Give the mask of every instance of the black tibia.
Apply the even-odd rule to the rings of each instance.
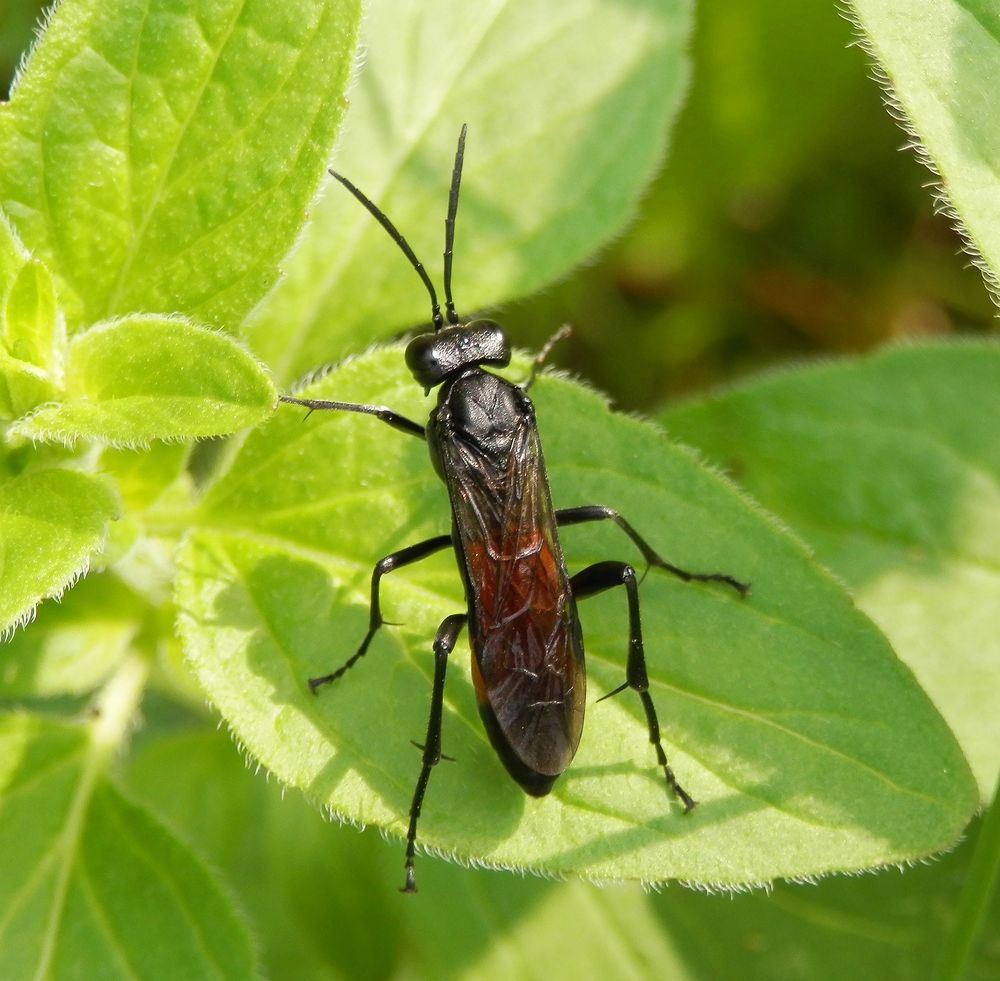
[[[423,426],[383,406],[324,400],[302,399],[283,395],[278,397],[281,402],[303,406],[311,412],[318,410],[332,410],[352,412],[372,415],[396,429],[425,439],[425,430]]]
[[[611,508],[601,505],[590,505],[556,510],[556,522],[560,527],[602,520],[610,520],[616,525],[630,538],[640,551],[648,565],[661,569],[674,575],[684,581],[719,582],[731,587],[744,596],[748,594],[750,586],[727,574],[717,573],[693,573],[678,567],[666,561],[655,551],[623,517]]]
[[[669,764],[662,743],[656,711],[648,689],[648,680],[641,629],[638,587],[635,570],[629,564],[613,561],[602,561],[588,567],[570,579],[574,598],[580,599],[620,585],[625,587],[628,600],[629,634],[629,648],[625,682],[602,698],[608,698],[630,688],[637,692],[641,700],[647,719],[650,743],[654,746],[659,764],[662,768],[668,785],[687,811],[693,810],[697,803],[680,785]]]
[[[416,891],[414,872],[414,860],[417,824],[432,768],[441,760],[441,735],[443,708],[443,697],[447,660],[468,618],[466,614],[453,614],[440,623],[433,647],[435,663],[431,703],[426,737],[423,745],[422,768],[416,784],[410,808],[405,857],[405,883],[400,891],[412,893]]]
[[[375,565],[372,573],[369,628],[358,650],[340,668],[329,674],[309,679],[309,687],[314,693],[319,688],[338,679],[361,658],[365,655],[376,632],[384,623],[380,606],[380,580],[384,574],[419,561],[433,553],[451,545],[452,540],[450,535],[439,535],[386,556]]]

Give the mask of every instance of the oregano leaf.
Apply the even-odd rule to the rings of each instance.
[[[927,690],[958,737],[978,779],[984,800],[991,797],[1000,763],[1000,617],[997,557],[1000,552],[1000,450],[996,437],[996,420],[1000,415],[1000,345],[970,342],[890,347],[865,358],[777,374],[667,410],[662,419],[669,431],[733,472],[750,492],[790,523],[815,548],[819,559],[843,578]]]
[[[29,618],[40,600],[58,596],[86,571],[93,556],[102,547],[108,524],[118,513],[118,497],[102,478],[67,469],[49,469],[24,473],[0,482],[0,632],[5,632]]]
[[[70,329],[137,311],[186,314],[232,331],[275,282],[279,262],[296,238],[343,113],[344,91],[353,63],[360,6],[356,0],[223,0],[210,4],[178,4],[170,0],[68,0],[56,8],[21,74],[8,104],[0,107],[0,204],[29,248],[58,274]]]
[[[464,644],[453,657],[447,691],[443,750],[457,761],[437,768],[421,814],[420,839],[425,845],[466,860],[566,874],[735,885],[903,861],[948,847],[976,806],[975,785],[953,735],[878,631],[799,542],[650,424],[612,414],[599,397],[569,382],[546,376],[533,389],[557,507],[601,503],[616,508],[671,561],[690,569],[727,572],[753,583],[746,601],[723,587],[685,584],[652,569],[641,584],[643,624],[651,681],[674,770],[702,806],[686,816],[672,802],[652,756],[640,705],[628,692],[597,706],[592,700],[622,683],[627,642],[624,597],[608,595],[580,604],[589,664],[589,722],[576,761],[546,799],[530,799],[503,773],[478,719]],[[335,685],[314,697],[306,681],[336,667],[354,653],[367,625],[370,571],[379,557],[450,528],[447,500],[419,442],[353,414],[317,413],[306,420],[290,405],[244,442],[230,472],[204,497],[196,528],[181,547],[177,592],[182,636],[192,668],[241,743],[270,770],[345,818],[404,832],[419,761],[409,740],[421,741],[426,726],[431,666],[429,646],[440,619],[465,607],[453,560],[445,555],[395,573],[384,582],[383,614],[399,627],[383,629],[365,659]],[[411,418],[423,418],[428,408],[392,348],[352,360],[308,390],[310,394],[391,406]],[[616,528],[572,528],[562,533],[571,572],[604,557],[640,558]]]
[[[44,407],[12,426],[13,433],[32,439],[53,440],[71,444],[79,439],[96,439],[116,445],[139,446],[155,439],[172,440],[224,435],[258,422],[272,410],[277,397],[266,371],[240,342],[227,335],[175,316],[135,315],[95,326],[71,339],[66,370],[67,392],[65,401]]]

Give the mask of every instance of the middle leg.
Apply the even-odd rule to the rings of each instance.
[[[326,675],[309,679],[309,687],[314,693],[321,687],[337,680],[359,660],[365,655],[376,632],[385,622],[381,614],[380,601],[380,580],[383,575],[394,570],[416,562],[452,544],[451,535],[440,535],[384,556],[374,567],[371,579],[371,590],[369,628],[358,650],[338,669]]]
[[[617,512],[611,508],[601,505],[590,505],[556,510],[557,525],[561,527],[600,520],[610,520],[626,534],[639,549],[648,565],[659,568],[676,576],[684,581],[720,582],[733,588],[742,596],[746,596],[750,589],[749,584],[741,582],[730,575],[721,573],[693,573],[671,564],[661,557],[630,524]]]

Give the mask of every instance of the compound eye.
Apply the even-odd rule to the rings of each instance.
[[[429,333],[416,336],[408,344],[405,353],[405,362],[418,383],[426,389],[433,387],[441,382],[447,373],[448,368],[440,362],[438,338],[436,334]]]

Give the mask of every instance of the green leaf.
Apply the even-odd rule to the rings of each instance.
[[[30,257],[0,210],[0,419],[15,419],[42,402],[56,397],[56,381],[61,378],[61,363],[64,341],[61,318],[55,304],[55,296],[50,276],[43,265]]]
[[[147,729],[127,767],[126,782],[129,792],[192,840],[237,890],[261,944],[264,976],[271,979],[390,978],[400,957],[406,910],[397,893],[401,856],[397,845],[389,850],[377,836],[334,825],[296,793],[290,793],[251,772],[236,745],[212,723],[179,732]]]
[[[102,546],[109,521],[117,517],[118,505],[116,496],[105,482],[96,477],[63,468],[23,474],[0,483],[0,632],[5,632],[32,616],[37,604],[44,598],[58,596],[87,569],[91,558]]]
[[[224,733],[201,729],[149,739],[130,762],[128,788],[187,834],[196,835],[210,857],[238,887],[261,933],[266,976],[271,979],[393,977],[495,979],[553,977],[680,978],[678,962],[640,887],[599,889],[586,883],[562,883],[461,868],[431,861],[421,867],[421,890],[418,902],[398,902],[403,849],[373,834],[331,824],[297,795],[253,777]]]
[[[106,753],[99,740],[100,720],[88,725],[71,725],[18,714],[0,718],[0,972],[4,977],[91,978],[159,978],[167,964],[172,977],[256,977],[251,944],[229,901],[201,861],[147,812],[127,801],[102,774]]]
[[[187,467],[194,447],[190,444],[156,442],[140,450],[106,446],[100,455],[99,469],[114,479],[125,507],[129,512],[147,517],[146,512],[161,505],[178,507],[189,503],[193,491]]]
[[[940,976],[931,971],[958,919],[959,896],[969,873],[973,843],[981,834],[982,822],[972,824],[970,838],[938,861],[861,877],[830,877],[816,884],[776,884],[770,893],[719,897],[672,889],[651,897],[651,907],[695,978],[714,981],[841,981],[845,978],[924,979]],[[1000,973],[1000,895],[995,894],[983,938],[963,981],[993,981]]]
[[[297,236],[343,113],[343,93],[353,60],[359,10],[356,0],[226,0],[178,5],[174,0],[133,0],[109,5],[99,0],[68,0],[57,8],[0,117],[0,203],[28,246],[59,275],[71,327],[135,311],[178,312],[234,329],[276,280],[279,261]]]
[[[127,776],[129,791],[198,843],[239,891],[259,930],[267,977],[276,979],[409,976],[481,979],[488,968],[507,969],[506,977],[656,977],[718,981],[752,978],[764,981],[842,981],[845,973],[864,978],[925,978],[953,924],[981,822],[973,822],[968,839],[937,861],[865,876],[830,876],[815,884],[776,884],[770,892],[713,896],[675,887],[642,898],[628,889],[506,875],[429,861],[420,864],[420,897],[416,903],[394,902],[402,858],[400,844],[331,824],[295,795],[253,776],[226,735],[205,728],[147,738],[131,760]],[[969,981],[991,981],[1000,966],[1000,898],[997,894]],[[604,957],[616,958],[617,968],[595,969]]]
[[[110,574],[92,574],[81,581],[58,603],[42,604],[33,624],[17,633],[0,648],[0,698],[12,699],[27,696],[79,695],[94,689],[123,658],[141,627],[135,615],[136,598]]]
[[[260,421],[271,412],[277,397],[265,370],[240,343],[229,336],[178,318],[139,315],[101,324],[71,339],[67,369],[68,389],[66,402],[44,407],[12,427],[14,434],[33,439],[55,440],[71,444],[78,439],[97,439],[115,444],[140,445],[155,439],[187,439],[228,434]]]
[[[37,366],[52,374],[60,373],[64,341],[62,321],[56,305],[55,291],[50,274],[43,264],[32,259],[19,270],[6,296],[4,314],[4,339],[7,349],[13,357]]]
[[[488,5],[429,0],[416,5],[399,0],[368,5],[365,26],[366,57],[335,166],[373,199],[402,231],[435,278],[456,138],[463,122],[470,124],[456,246],[455,290],[463,313],[520,296],[557,280],[615,234],[633,214],[640,191],[662,160],[670,123],[679,108],[688,73],[686,50],[691,18],[688,0],[571,0],[542,9],[531,0],[502,0]],[[280,378],[288,379],[359,347],[391,325],[397,328],[428,320],[428,298],[406,262],[382,230],[344,189],[334,184],[314,206],[311,223],[288,266],[288,274],[252,319],[247,338]]]
[[[0,297],[5,297],[21,268],[29,261],[30,257],[4,213],[0,209]]]
[[[15,419],[42,403],[55,398],[58,393],[48,373],[32,364],[11,357],[0,347],[0,419]]]
[[[733,472],[751,493],[787,521],[816,549],[819,558],[851,585],[862,608],[881,626],[958,736],[985,798],[990,797],[1000,765],[1000,617],[997,557],[1000,553],[1000,456],[995,423],[1000,414],[1000,346],[988,342],[889,348],[861,361],[825,365],[754,381],[732,392],[668,410],[662,418],[671,434],[698,447]]]
[[[994,109],[1000,99],[1000,76],[992,68],[1000,54],[1000,15],[991,0],[852,0],[853,12],[871,51],[878,60],[889,94],[905,116],[905,124],[917,137],[920,156],[941,176],[941,190],[981,262],[981,267],[995,291],[1000,285],[1000,122]]]
[[[892,862],[939,850],[954,840],[976,804],[975,786],[951,733],[883,638],[799,543],[650,425],[609,413],[600,398],[566,381],[543,377],[536,390],[556,506],[602,503],[618,509],[673,562],[691,569],[727,571],[754,584],[745,603],[724,587],[686,584],[654,571],[643,582],[643,621],[651,682],[674,769],[702,806],[686,817],[672,804],[652,758],[640,704],[627,694],[596,707],[593,699],[622,682],[626,644],[624,597],[607,595],[584,604],[581,614],[588,643],[591,713],[577,762],[545,800],[528,799],[504,774],[481,730],[466,657],[454,657],[446,700],[444,751],[458,762],[437,768],[421,818],[420,841],[445,852],[488,863],[613,878],[680,878],[731,885]],[[249,751],[279,776],[346,817],[403,832],[419,761],[408,741],[424,736],[431,675],[430,641],[441,618],[465,606],[452,558],[444,555],[393,575],[385,586],[384,615],[404,627],[384,629],[367,658],[337,685],[314,698],[305,681],[344,662],[365,632],[371,568],[380,556],[450,528],[446,494],[433,477],[424,446],[357,416],[321,412],[307,420],[289,406],[245,441],[231,471],[204,498],[196,529],[180,550],[177,595],[187,656],[208,694]],[[389,405],[414,418],[427,412],[394,347],[353,360],[310,390],[313,394]],[[570,529],[563,535],[571,570],[609,555],[639,560],[616,528]]]

